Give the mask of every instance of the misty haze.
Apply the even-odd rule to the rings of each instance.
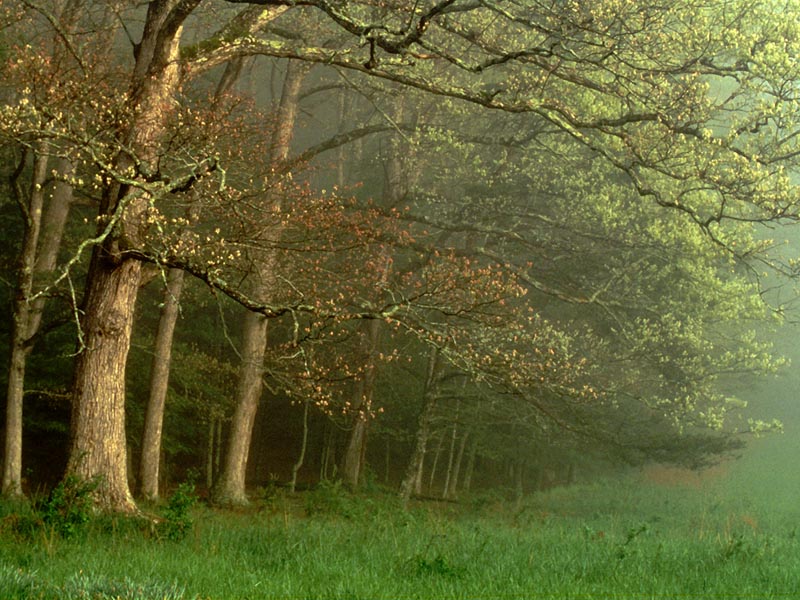
[[[800,405],[800,288],[800,0],[642,0],[23,0],[0,0],[0,284],[4,398],[0,527],[0,599],[193,600],[213,599],[800,598]]]

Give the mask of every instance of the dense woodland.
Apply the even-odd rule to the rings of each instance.
[[[259,485],[308,486],[328,478],[353,487],[385,483],[403,495],[454,498],[471,489],[498,485],[522,494],[618,466],[656,462],[699,468],[737,451],[752,434],[779,426],[747,401],[748,383],[783,366],[768,342],[770,330],[783,322],[792,294],[774,292],[797,274],[783,239],[800,214],[795,171],[799,159],[800,7],[794,0],[569,1],[565,0],[259,0],[26,0],[0,2],[0,254],[5,410],[2,492],[9,496],[27,495],[67,477],[96,482],[96,504],[115,511],[137,511],[135,498],[156,499],[171,485],[193,477],[217,505],[242,505]]]

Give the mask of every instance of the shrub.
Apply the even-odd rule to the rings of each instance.
[[[198,500],[194,484],[190,482],[185,482],[180,485],[170,497],[162,513],[164,520],[159,524],[158,531],[159,535],[169,540],[178,541],[184,539],[192,527],[193,523],[191,512]]]
[[[323,479],[315,488],[307,493],[305,497],[305,506],[306,514],[310,516],[338,516],[348,518],[352,518],[358,515],[359,509],[355,500],[349,492],[344,489],[341,481],[331,482]]]
[[[41,505],[36,508],[43,524],[64,538],[70,538],[83,533],[92,513],[93,505],[92,495],[98,488],[100,480],[96,478],[89,480],[82,480],[74,476],[68,476],[55,487]]]

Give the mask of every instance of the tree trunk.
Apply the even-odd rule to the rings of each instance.
[[[291,494],[295,492],[296,488],[298,472],[303,465],[307,448],[308,434],[309,426],[308,428],[309,400],[304,401],[303,420],[303,431],[300,452],[297,460],[294,464],[292,470],[292,475],[290,485]]]
[[[342,477],[345,483],[352,489],[357,489],[360,484],[364,469],[364,462],[370,413],[373,400],[376,374],[376,355],[380,325],[380,320],[374,319],[368,322],[366,328],[366,352],[365,371],[361,379],[356,386],[353,402],[353,408],[356,412],[352,423],[352,427],[342,465]]]
[[[438,358],[438,348],[432,347],[428,362],[428,367],[423,389],[422,407],[418,419],[418,426],[411,458],[401,485],[400,495],[404,505],[407,505],[413,493],[421,494],[422,471],[424,458],[431,431],[431,423],[436,402],[435,389],[435,382]]]
[[[478,445],[476,440],[473,441],[470,447],[463,485],[463,492],[470,493],[472,482],[475,466]]]
[[[94,498],[98,506],[112,511],[133,512],[137,510],[130,491],[127,476],[125,422],[125,369],[129,348],[136,299],[141,278],[141,262],[124,256],[122,252],[126,247],[137,248],[147,225],[146,215],[150,199],[134,187],[109,186],[101,204],[101,223],[116,212],[123,211],[115,232],[94,250],[88,273],[81,323],[82,346],[75,364],[72,395],[71,441],[66,474],[82,480],[97,479],[99,486]],[[130,148],[131,156],[123,150],[117,158],[117,168],[123,172],[131,168],[134,158],[147,167],[153,167],[158,159],[158,148],[179,82],[179,48],[183,22],[201,0],[182,0],[166,17],[157,10],[163,3],[149,3],[144,36],[155,40],[151,55],[138,48],[136,70],[140,75],[131,79],[131,106],[136,107],[136,113],[122,139],[122,148]]]
[[[438,465],[439,459],[440,458],[444,440],[444,434],[441,434],[438,439],[438,441],[434,455],[429,478],[428,493],[432,496],[434,487],[436,473]]]
[[[221,417],[216,419],[216,443],[214,449],[213,466],[214,478],[216,478],[220,472],[222,463],[221,456],[223,445],[223,420]]]
[[[453,471],[453,475],[450,481],[450,485],[447,491],[447,498],[454,499],[458,496],[458,484],[462,463],[467,441],[469,437],[469,431],[464,433],[461,439]]]
[[[159,496],[159,472],[161,461],[162,430],[169,379],[174,332],[179,313],[179,301],[183,290],[185,275],[181,269],[170,269],[167,274],[165,292],[154,345],[153,359],[151,363],[150,386],[148,401],[146,408],[141,447],[142,451],[139,468],[140,495],[147,500],[157,500]],[[227,64],[215,91],[214,102],[218,103],[235,84],[241,72],[242,58],[237,58]],[[192,208],[189,212],[190,221],[192,217]]]
[[[248,313],[244,319],[242,362],[237,389],[236,406],[232,419],[230,437],[222,473],[212,496],[215,502],[224,505],[244,505],[248,503],[245,486],[247,462],[255,417],[262,391],[262,378],[267,339],[267,319],[260,315]],[[277,166],[285,162],[289,155],[290,146],[299,106],[299,98],[302,82],[310,67],[306,64],[289,60],[277,116],[278,127],[274,134],[272,148],[272,160]],[[257,259],[255,297],[263,299],[269,297],[274,276],[275,260],[264,256]]]
[[[514,469],[514,480],[516,501],[515,503],[518,510],[521,507],[524,496],[524,477],[525,465],[524,461],[520,460],[513,463]]]
[[[353,490],[359,486],[364,469],[364,460],[366,452],[367,433],[377,371],[376,358],[380,321],[374,318],[366,325],[367,333],[365,360],[365,370],[361,390],[357,389],[352,407],[357,411],[353,424],[342,466],[342,478]],[[408,187],[408,177],[403,168],[401,143],[396,139],[392,139],[390,147],[390,157],[386,167],[386,177],[384,191],[384,199],[390,207],[395,207],[406,194]],[[394,109],[394,117],[397,123],[402,119],[404,112],[404,98],[398,95]],[[388,279],[391,263],[388,256],[378,286],[383,286]],[[344,178],[343,171],[338,176]],[[345,107],[340,104],[340,111]]]
[[[208,437],[206,451],[206,489],[211,490],[213,485],[214,469],[215,430],[216,424],[213,417],[209,417],[208,429],[207,433]]]
[[[328,480],[335,475],[336,456],[335,455],[335,429],[329,421],[326,421],[323,446],[320,459],[320,480]],[[330,473],[332,465],[334,469],[334,473]]]
[[[390,474],[391,452],[391,446],[390,439],[388,438],[386,439],[385,452],[384,477],[384,484],[388,486],[390,479]]]
[[[267,319],[261,315],[249,312],[244,315],[244,325],[242,354],[242,362],[237,391],[237,403],[232,418],[227,450],[223,463],[222,470],[212,495],[213,501],[221,505],[246,505],[248,501],[245,488],[245,479],[247,462],[255,417],[262,390],[263,363],[267,338]]]
[[[33,348],[33,339],[39,329],[46,299],[43,295],[31,302],[36,274],[52,271],[55,266],[69,209],[72,191],[67,183],[56,182],[43,222],[44,186],[47,174],[48,158],[39,147],[34,157],[32,180],[25,209],[25,230],[20,260],[17,287],[13,308],[7,393],[2,485],[1,489],[3,496],[18,497],[23,496],[22,483],[22,443],[24,384],[27,359]],[[83,5],[83,0],[71,0],[63,6],[58,18],[63,32],[72,30]],[[55,36],[52,61],[60,60],[63,56],[62,37]],[[69,175],[72,169],[66,159],[59,159],[56,169],[60,174]],[[37,246],[41,237],[41,246],[37,252]]]
[[[31,307],[30,298],[33,288],[35,262],[44,200],[44,182],[47,171],[48,158],[42,153],[36,152],[34,159],[32,180],[27,200],[19,199],[24,204],[25,228],[19,262],[17,288],[13,304],[13,316],[10,360],[7,390],[6,421],[2,490],[3,495],[11,497],[22,497],[22,420],[25,370],[28,355],[30,351]]]
[[[73,191],[71,186],[64,181],[56,181],[53,186],[50,198],[43,215],[40,239],[40,245],[36,262],[36,273],[40,280],[39,288],[49,283],[48,276],[52,276],[57,266],[58,256],[72,203],[73,199]],[[33,300],[30,318],[29,337],[33,337],[38,332],[46,303],[46,297],[43,295]],[[67,160],[62,158],[56,160],[55,169],[61,177],[70,177],[74,171],[74,166]]]
[[[161,452],[162,430],[165,406],[168,389],[174,330],[179,314],[179,303],[184,281],[184,271],[177,269],[169,269],[167,279],[158,327],[155,340],[153,358],[151,364],[149,399],[146,407],[142,440],[142,449],[139,470],[140,496],[149,500],[157,500],[159,496],[159,472]]]
[[[368,416],[357,415],[353,420],[353,424],[346,448],[341,470],[342,480],[352,489],[357,489],[360,483],[363,467],[362,462],[363,450],[366,444],[368,423]]]
[[[81,327],[85,349],[79,353],[76,361],[72,403],[71,436],[67,473],[84,481],[97,479],[99,485],[96,498],[100,508],[123,512],[134,512],[136,508],[128,486],[125,425],[125,366],[130,344],[134,309],[141,273],[141,263],[136,260],[125,260],[118,264],[104,255],[104,248],[99,248],[94,252]]]
[[[457,400],[456,413],[456,418],[453,424],[452,429],[450,444],[448,455],[448,461],[444,485],[442,491],[442,498],[446,500],[449,496],[452,475],[455,458],[457,434],[457,428],[460,405],[460,400]]]

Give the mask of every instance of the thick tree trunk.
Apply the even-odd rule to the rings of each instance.
[[[237,389],[236,406],[232,419],[229,442],[222,472],[212,495],[214,502],[225,505],[243,505],[248,503],[245,486],[247,463],[254,422],[262,390],[262,379],[267,339],[267,319],[260,315],[246,314],[244,321],[242,362]],[[272,160],[277,165],[285,162],[289,155],[290,145],[299,106],[299,98],[302,82],[310,66],[296,61],[289,61],[277,115],[278,127],[274,134],[272,148]],[[255,286],[254,297],[267,298],[272,293],[271,284],[274,280],[274,261],[269,257],[258,257],[257,276],[259,283]]]
[[[94,497],[98,506],[112,511],[132,512],[137,510],[129,488],[126,454],[125,417],[125,369],[129,348],[136,299],[141,278],[141,262],[123,256],[124,247],[137,247],[146,228],[149,199],[136,189],[124,190],[112,185],[106,192],[101,208],[101,218],[106,219],[116,211],[124,210],[115,233],[94,251],[90,265],[81,323],[82,347],[76,360],[72,396],[71,442],[66,475],[83,480],[97,479],[99,486]],[[144,36],[155,43],[144,52],[142,45],[137,50],[136,76],[131,79],[131,104],[137,110],[123,139],[123,147],[131,150],[121,152],[117,160],[117,168],[124,172],[136,161],[151,168],[158,159],[158,148],[179,82],[179,48],[183,22],[201,0],[183,0],[165,17],[158,9],[167,3],[155,2],[149,4]]]
[[[145,413],[139,473],[140,495],[149,500],[156,500],[159,496],[159,474],[163,419],[168,388],[174,330],[179,314],[179,303],[184,281],[184,271],[176,269],[169,269],[164,296],[154,347],[154,352],[151,367],[149,397]]]
[[[97,504],[104,509],[123,512],[134,512],[136,508],[128,485],[125,426],[125,366],[130,344],[134,310],[141,274],[141,262],[134,260],[127,260],[117,263],[104,255],[104,248],[98,248],[94,253],[81,326],[85,349],[78,354],[75,369],[72,403],[71,440],[67,473],[83,481],[96,479],[99,485],[96,496]]]

